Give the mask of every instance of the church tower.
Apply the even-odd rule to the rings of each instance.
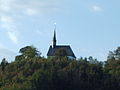
[[[49,57],[55,57],[57,52],[59,51],[57,50],[64,49],[66,51],[67,55],[68,58],[71,59],[76,59],[76,57],[71,48],[70,45],[57,45],[56,42],[57,44],[56,35],[56,25],[55,23],[54,33],[52,45],[50,45],[47,55]]]
[[[54,30],[53,42],[53,48],[57,47],[56,46],[56,41],[57,43],[56,36],[56,31]]]

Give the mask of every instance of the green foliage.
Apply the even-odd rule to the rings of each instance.
[[[8,64],[8,63],[4,57],[1,62],[0,69],[3,71]]]
[[[34,47],[32,46],[27,46],[25,47],[20,49],[19,53],[20,53],[22,54],[18,56],[17,55],[15,59],[16,61],[23,60],[29,58],[36,58],[34,57],[39,58],[40,58],[41,53]]]
[[[57,53],[56,51],[56,56],[60,57],[64,57],[67,56],[67,53],[65,49],[58,49]]]
[[[6,66],[5,71],[1,71],[0,76],[1,77],[2,77],[0,81],[1,81],[0,86],[1,87],[0,89],[6,89],[17,90],[15,89],[24,90],[78,90],[83,89],[81,90],[86,90],[86,86],[92,90],[94,89],[92,88],[99,88],[100,85],[101,86],[102,79],[101,78],[102,73],[103,73],[101,69],[102,67],[95,64],[90,64],[89,61],[84,60],[70,60],[65,57],[64,57],[60,59],[58,58],[47,59],[39,58],[33,58],[24,60],[17,62],[13,62]],[[97,84],[96,85],[96,81],[99,81],[99,86],[97,82]]]
[[[57,57],[51,58],[46,59],[41,57],[36,48],[29,46],[28,46],[21,49],[20,50],[21,55],[17,56],[16,55],[16,60],[14,62],[8,63],[4,58],[2,61],[0,65],[0,90],[119,90],[120,88],[120,60],[118,57],[117,59],[113,58],[108,58],[108,60],[107,60],[104,65],[103,62],[98,61],[91,56],[88,58],[81,58],[77,60],[69,60],[63,53],[65,54],[64,50],[60,51],[59,52]],[[111,56],[114,57],[116,56]]]
[[[109,55],[108,56],[108,60],[105,62],[104,71],[106,75],[105,78],[107,78],[104,83],[106,83],[104,84],[108,87],[107,88],[106,90],[109,90],[107,89],[112,90],[119,90],[120,88],[120,47],[119,47],[113,52],[110,51]]]
[[[113,51],[110,51],[108,57],[108,61],[109,59],[116,60],[114,59],[119,60],[120,58],[120,47],[117,48],[117,49],[112,52]]]

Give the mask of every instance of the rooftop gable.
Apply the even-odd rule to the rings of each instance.
[[[58,45],[55,47],[50,46],[49,50],[47,54],[47,56],[55,56],[57,51],[60,49],[64,49],[66,51],[67,55],[67,56],[71,56],[75,58],[76,58],[70,46],[68,45]]]

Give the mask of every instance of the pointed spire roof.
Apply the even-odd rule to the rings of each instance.
[[[56,30],[54,30],[53,42],[54,41],[56,41]]]
[[[54,23],[54,34],[53,41],[56,41],[56,23]]]
[[[48,57],[50,57],[54,56],[52,57],[56,56],[56,52],[58,52],[58,50],[63,49],[66,51],[67,55],[70,59],[76,59],[76,57],[71,48],[69,45],[57,45],[56,42],[57,42],[56,37],[56,23],[54,23],[54,30],[53,43],[50,47],[47,54]]]
[[[54,24],[54,31],[53,42],[53,48],[57,47],[56,46],[56,41],[57,43],[56,36],[56,24]]]

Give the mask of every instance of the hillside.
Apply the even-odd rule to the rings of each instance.
[[[30,46],[26,46],[26,47],[20,49],[20,51],[21,55],[17,56],[16,57],[14,62],[8,63],[7,60],[3,59],[0,65],[0,90],[119,90],[120,88],[120,58],[117,56],[120,56],[120,48],[119,48],[113,52],[110,53],[110,55],[108,55],[108,60],[104,62],[97,61],[97,60],[91,57],[87,58],[81,58],[77,60],[71,60],[66,57],[68,56],[62,56],[58,54],[54,57],[50,57],[46,59],[47,58],[41,57],[41,56],[40,52],[34,47]]]

